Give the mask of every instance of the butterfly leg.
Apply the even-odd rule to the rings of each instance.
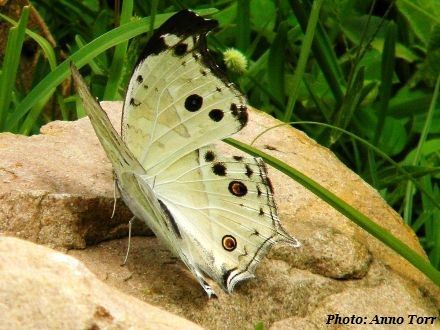
[[[114,192],[113,196],[114,198],[113,209],[112,214],[110,218],[113,219],[114,215],[115,215],[117,199],[116,197],[117,181],[117,180],[114,176]]]
[[[123,266],[126,264],[128,257],[130,249],[131,241],[131,236],[132,222],[134,221],[135,217],[134,215],[130,220],[128,224],[129,226],[128,245],[125,257],[123,263],[120,265]]]

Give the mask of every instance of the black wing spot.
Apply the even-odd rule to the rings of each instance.
[[[210,150],[205,153],[204,158],[206,162],[212,162],[215,158],[215,153],[212,151]]]
[[[243,159],[243,157],[241,156],[233,156],[233,159],[237,161],[242,161]]]
[[[261,208],[260,207],[259,214],[261,216],[265,215],[264,214],[264,210]]]
[[[201,69],[200,72],[203,76],[207,76],[207,71],[203,69]]]
[[[216,91],[219,92],[223,91],[222,90],[220,87],[216,87]]]
[[[143,78],[142,75],[138,75],[136,79],[136,80],[139,84],[143,82]]]
[[[218,109],[214,109],[209,112],[209,116],[213,121],[218,122],[222,120],[224,116],[224,112],[222,110]]]
[[[243,105],[239,105],[238,107],[235,103],[232,103],[230,107],[231,112],[234,117],[240,122],[241,128],[242,128],[247,124],[248,120],[248,116],[247,107]]]
[[[182,61],[181,64],[182,66],[186,66],[186,61]]]
[[[143,83],[143,87],[146,89],[150,88],[149,87],[148,85],[144,84]]]
[[[246,175],[249,179],[251,177],[254,172],[253,171],[250,166],[246,164],[245,169],[246,167]]]
[[[182,56],[186,53],[188,48],[188,44],[184,43],[180,43],[174,47],[174,54],[178,56]]]
[[[133,98],[131,98],[129,103],[131,104],[129,105],[136,107],[140,105],[141,103],[137,101]]]
[[[219,176],[226,176],[226,166],[222,163],[217,163],[213,165],[212,169],[214,174],[218,175]]]
[[[229,190],[231,194],[235,195],[233,196],[241,197],[247,194],[247,188],[245,184],[239,181],[231,181],[228,187]]]
[[[256,189],[257,187],[257,194],[259,198],[262,194],[262,192],[259,186],[257,184]]]
[[[258,236],[261,234],[257,231],[259,230],[254,229],[254,231],[250,236],[256,235],[254,236]]]
[[[269,189],[272,195],[273,193],[274,195],[274,191],[272,183],[270,179],[271,178],[266,177],[266,183],[269,188]]]
[[[203,98],[200,96],[196,94],[192,94],[186,98],[184,106],[188,111],[193,112],[198,111],[202,106],[203,102]]]

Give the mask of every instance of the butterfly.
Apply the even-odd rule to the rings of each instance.
[[[226,78],[207,49],[206,34],[219,25],[217,21],[204,18],[189,10],[182,10],[170,18],[158,28],[149,40],[135,68],[129,83],[123,107],[121,136],[116,132],[103,109],[91,94],[78,70],[72,65],[72,73],[76,88],[97,135],[114,169],[117,186],[124,201],[136,217],[146,222],[158,238],[186,265],[209,296],[215,296],[215,292],[206,280],[206,275],[216,282],[224,291],[231,293],[237,283],[254,277],[255,268],[274,243],[281,242],[296,247],[301,244],[283,229],[279,221],[271,183],[265,163],[259,158],[237,156],[227,157],[218,152],[214,143],[241,130],[249,120],[245,97]]]

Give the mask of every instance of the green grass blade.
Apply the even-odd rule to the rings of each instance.
[[[151,3],[150,20],[150,24],[148,34],[148,39],[153,35],[154,31],[154,27],[155,17],[157,13],[158,0],[152,0]]]
[[[128,45],[128,39],[120,43],[115,47],[114,55],[109,72],[108,78],[104,93],[103,100],[116,100],[120,98],[118,92],[119,86],[121,81],[125,58]],[[121,26],[129,22],[132,15],[133,9],[133,0],[126,0],[122,2],[122,9],[119,26]]]
[[[270,49],[269,54],[267,65],[267,72],[268,84],[270,87],[271,93],[275,98],[279,104],[284,104],[285,92],[285,81],[284,77],[285,73],[284,67],[285,61],[285,53],[287,38],[288,22],[284,21],[285,22],[280,23],[279,28],[274,40]]]
[[[33,106],[31,110],[26,117],[20,129],[20,133],[24,135],[29,135],[34,127],[40,115],[43,110],[45,105],[49,100],[52,96],[56,89],[57,88],[53,88],[49,93],[43,97]]]
[[[425,142],[428,135],[430,129],[433,116],[436,108],[439,91],[440,85],[440,74],[437,79],[432,98],[430,106],[428,111],[423,129],[420,136],[416,150],[416,153],[412,163],[413,167],[414,166],[418,165],[421,155],[422,147]],[[407,224],[411,224],[412,209],[413,205],[413,201],[414,187],[411,181],[407,185],[405,194],[404,211],[404,219]]]
[[[294,74],[291,91],[289,91],[289,98],[287,107],[285,112],[284,121],[287,122],[291,120],[292,115],[294,107],[296,102],[298,89],[303,79],[303,76],[305,71],[311,48],[314,39],[316,27],[318,23],[319,15],[323,1],[324,0],[317,0],[313,2],[310,16],[301,48],[300,55],[298,60],[297,67]]]
[[[382,55],[381,72],[380,100],[378,112],[378,122],[376,128],[374,139],[374,144],[378,144],[381,136],[387,115],[389,101],[391,97],[392,81],[394,74],[395,53],[395,49],[397,36],[397,27],[392,21],[388,26]]]
[[[250,36],[251,32],[250,19],[250,0],[238,0],[237,5],[237,14],[236,18],[237,28],[237,48],[241,50],[245,54],[250,44]]]
[[[403,257],[423,273],[437,285],[440,287],[440,272],[436,269],[420,255],[407,246],[406,244],[396,238],[388,231],[378,225],[366,216],[348,204],[331,192],[323,187],[313,180],[290,166],[275,158],[259,150],[241,142],[230,138],[223,140],[227,143],[254,156],[263,158],[265,162],[290,177],[316,195],[349,219],[375,237]]]
[[[104,75],[104,71],[102,70],[100,66],[97,62],[96,59],[91,59],[88,64],[90,67],[94,75]],[[86,44],[84,40],[79,35],[75,35],[75,40],[78,46],[78,48],[81,48],[85,46]]]
[[[40,99],[50,93],[52,89],[59,85],[64,80],[70,76],[70,62],[74,62],[79,69],[91,60],[108,49],[118,44],[148,31],[149,25],[149,18],[144,18],[137,21],[128,23],[112,30],[95,39],[71,55],[69,59],[61,63],[29,92],[17,106],[13,115],[7,122],[7,128],[9,129],[17,127],[19,122],[38,101]],[[155,25],[158,26],[171,16],[173,13],[162,14],[157,16]],[[199,14],[206,15],[217,12],[217,9],[206,9],[198,11]]]
[[[5,128],[5,123],[8,113],[12,95],[16,80],[17,71],[19,66],[21,50],[25,36],[25,32],[29,16],[30,9],[29,6],[25,6],[22,11],[20,19],[17,26],[10,29],[4,57],[2,70],[0,78],[0,128],[2,132]]]
[[[45,38],[32,31],[26,28],[25,33],[36,42],[38,43],[40,47],[43,51],[44,56],[46,57],[50,66],[52,71],[56,66],[57,64],[54,48]],[[9,23],[14,26],[18,26],[16,25],[19,24],[10,18],[0,13],[0,18],[1,18]]]
[[[358,107],[362,99],[363,94],[363,89],[365,70],[364,66],[359,68],[361,69],[355,71],[355,73],[350,85],[348,88],[340,109],[335,113],[334,126],[344,128],[346,128],[350,122],[353,116],[354,112]],[[331,131],[330,136],[330,145],[335,143],[339,138],[341,134],[339,131]]]
[[[345,84],[345,80],[338,62],[338,60],[324,29],[318,26],[312,46],[313,54],[317,61],[332,92],[337,104],[342,104],[343,93],[341,85]],[[295,15],[304,33],[306,33],[307,26],[309,18],[300,0],[291,0],[290,4]]]
[[[328,124],[318,122],[308,121],[300,121],[296,122],[285,123],[278,125],[265,130],[261,133],[257,135],[251,143],[251,145],[261,136],[266,133],[270,130],[280,126],[287,125],[292,125],[296,124],[301,125],[316,125],[335,130],[337,130],[344,134],[361,143],[373,151],[378,155],[394,166],[398,172],[402,174],[406,180],[410,180],[431,202],[436,207],[440,210],[440,200],[436,198],[422,187],[411,173],[405,170],[405,168],[395,161],[385,153],[377,147],[366,140],[361,138],[350,132],[341,128]]]

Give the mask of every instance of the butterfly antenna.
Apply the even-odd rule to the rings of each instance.
[[[123,263],[120,265],[123,266],[127,263],[125,262],[127,262],[130,249],[131,243],[131,236],[132,222],[134,221],[135,217],[136,216],[133,216],[128,223],[129,230],[128,237],[128,245],[125,257]]]
[[[114,178],[114,195],[113,193],[114,200],[113,209],[111,217],[112,220],[115,214],[116,208],[117,197],[116,199],[116,181]]]

